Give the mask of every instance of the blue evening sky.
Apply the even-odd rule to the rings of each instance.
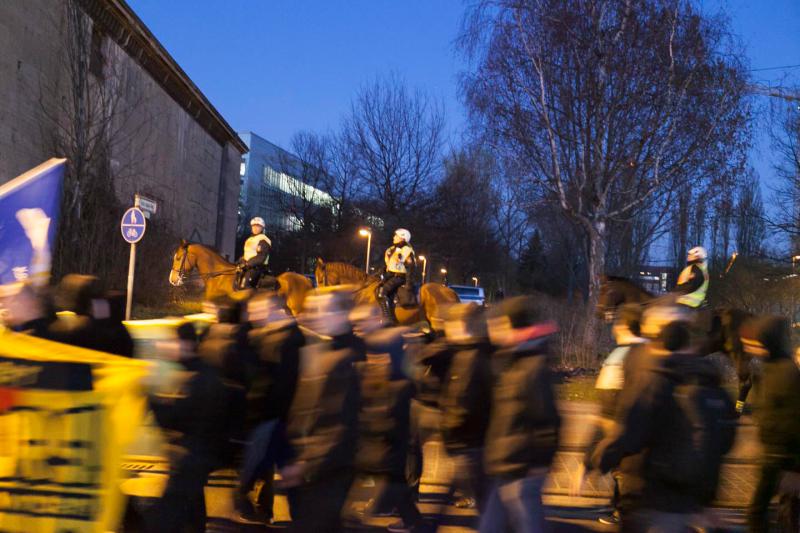
[[[459,0],[292,0],[169,0],[128,0],[136,12],[233,127],[239,131],[250,130],[286,148],[293,132],[305,129],[319,131],[336,127],[357,88],[379,76],[395,71],[411,85],[428,91],[445,103],[450,134],[457,135],[464,123],[464,110],[458,98],[457,75],[463,64],[452,46],[459,27],[464,4]],[[754,68],[800,64],[800,0],[702,0],[703,8],[713,11],[724,5],[731,17],[733,30],[742,37]],[[752,161],[768,184],[771,176],[769,146],[760,135]],[[800,69],[754,72],[755,81],[774,83],[789,75],[795,83],[800,82]]]

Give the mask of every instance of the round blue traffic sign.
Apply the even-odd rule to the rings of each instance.
[[[144,235],[146,228],[146,220],[143,212],[138,207],[130,207],[125,213],[122,218],[121,225],[121,232],[124,239],[129,243],[133,244],[139,242]]]

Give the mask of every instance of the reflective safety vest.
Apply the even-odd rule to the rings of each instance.
[[[265,234],[261,233],[262,234],[253,235],[246,240],[244,244],[244,249],[243,258],[248,261],[258,254],[258,248],[261,242],[264,241],[271,247],[271,241]],[[268,256],[265,260],[265,265],[268,261]]]
[[[409,257],[413,257],[414,251],[408,244],[401,247],[397,246],[393,246],[387,249],[385,253],[385,262],[387,271],[400,274],[406,274],[407,270],[405,264]]]
[[[677,300],[678,303],[689,307],[696,308],[700,307],[706,298],[709,285],[709,276],[708,269],[705,263],[695,263],[701,271],[704,279],[702,285],[695,291],[687,294],[681,295]],[[692,265],[688,265],[681,273],[678,279],[679,284],[687,282],[692,269]]]

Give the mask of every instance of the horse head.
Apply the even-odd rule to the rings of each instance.
[[[196,259],[189,251],[190,243],[182,239],[173,257],[172,267],[169,276],[169,283],[174,286],[182,286],[186,277],[196,266]]]
[[[315,264],[315,278],[318,287],[327,286],[327,266],[325,262],[321,257],[317,257]]]

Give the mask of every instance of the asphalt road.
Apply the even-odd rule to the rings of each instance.
[[[606,510],[611,486],[608,477],[597,477],[589,479],[580,498],[569,497],[569,484],[574,472],[581,460],[583,446],[588,438],[596,406],[590,403],[564,402],[561,407],[563,419],[562,446],[545,489],[545,502],[549,521],[554,531],[614,531],[614,527],[604,526],[596,521]],[[742,511],[753,489],[755,466],[758,449],[756,429],[745,416],[740,425],[734,450],[726,459],[716,512],[727,527],[733,531],[742,529],[743,518]],[[132,475],[123,485],[124,492],[138,497],[134,501],[136,508],[146,508],[149,498],[158,497],[166,479],[167,466],[160,454],[162,444],[158,430],[146,424],[132,448],[123,467]],[[475,526],[475,512],[443,505],[440,497],[452,475],[452,466],[438,441],[426,444],[422,492],[433,503],[421,503],[420,510],[428,516],[444,511],[440,531],[471,531]],[[235,472],[228,470],[213,473],[206,490],[206,495],[209,518],[209,531],[262,531],[267,529],[253,526],[241,526],[233,522],[232,493],[236,483]],[[369,479],[354,488],[352,500],[348,504],[346,512],[357,514],[364,508],[369,494]],[[277,496],[274,516],[280,521],[290,520],[284,496]],[[377,518],[369,521],[361,530],[383,530],[394,518]]]

